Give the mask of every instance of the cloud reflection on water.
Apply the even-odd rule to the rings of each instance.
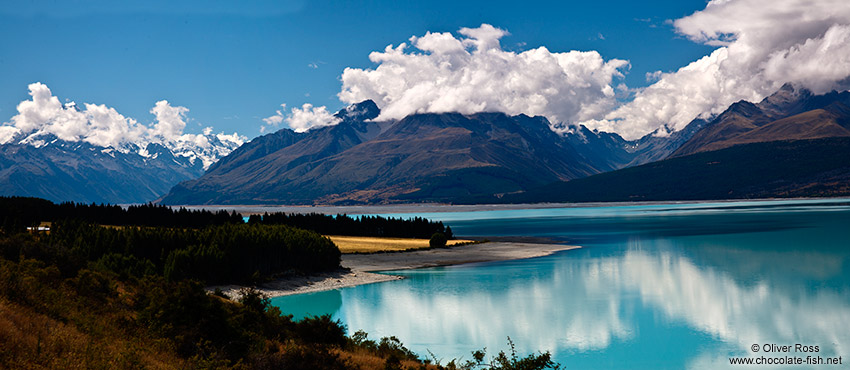
[[[727,260],[729,266],[718,265],[724,255],[742,257],[776,266],[796,266],[795,273],[810,272],[818,279],[831,274],[841,274],[844,256],[821,252],[753,250],[709,248],[701,254],[689,254],[657,240],[648,242],[636,239],[620,254],[587,258],[572,258],[568,255],[468,268],[455,268],[410,272],[408,280],[343,291],[343,305],[338,315],[352,330],[365,329],[374,335],[395,335],[421,354],[427,349],[444,357],[468,356],[470,350],[485,347],[492,350],[505,348],[505,336],[512,336],[520,354],[547,349],[567,364],[575,354],[603,355],[613,344],[662,339],[664,331],[648,330],[650,326],[683,327],[699,335],[708,336],[718,344],[687,356],[685,363],[694,368],[714,368],[728,365],[728,357],[753,355],[748,348],[754,343],[820,345],[820,355],[850,355],[850,301],[846,282],[840,289],[809,287],[799,281],[780,276],[786,269],[757,269],[768,273],[756,277],[735,275],[735,266],[751,262]],[[646,357],[671,355],[661,352],[639,354]]]

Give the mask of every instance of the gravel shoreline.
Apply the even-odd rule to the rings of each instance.
[[[377,271],[388,271],[474,263],[532,258],[550,255],[557,252],[579,248],[578,246],[516,242],[487,242],[457,247],[400,252],[365,254],[343,254],[341,263],[343,270],[318,274],[289,276],[266,283],[254,288],[266,295],[272,297],[316,292],[401,279],[401,276],[373,273]],[[242,286],[234,285],[207,286],[208,291],[219,289],[231,298],[237,297]]]

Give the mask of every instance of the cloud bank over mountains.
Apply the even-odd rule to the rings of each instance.
[[[423,37],[413,36],[406,42],[371,53],[368,58],[378,66],[373,69],[346,68],[341,76],[342,86],[338,98],[349,105],[370,98],[382,109],[379,119],[398,119],[410,114],[451,112],[470,113],[486,111],[546,116],[556,129],[582,124],[592,129],[617,133],[627,139],[635,139],[653,132],[663,135],[683,128],[696,117],[705,118],[721,112],[734,102],[741,100],[758,101],[789,83],[820,93],[850,88],[850,5],[844,0],[807,1],[803,0],[776,0],[766,7],[761,0],[713,0],[703,10],[672,22],[676,32],[692,41],[719,47],[711,53],[675,71],[649,73],[650,86],[633,90],[618,81],[629,68],[629,61],[614,58],[606,60],[596,51],[552,52],[543,47],[517,52],[502,50],[499,40],[509,32],[487,24],[458,30],[458,36],[448,32],[427,32]],[[336,123],[319,117],[312,120],[298,120],[297,130]]]
[[[554,52],[543,46],[519,52],[502,49],[500,41],[509,31],[487,24],[452,32],[427,32],[368,55],[375,68],[346,68],[340,76],[341,88],[337,98],[348,105],[372,99],[382,111],[377,120],[398,119],[414,113],[459,113],[496,112],[545,116],[559,132],[581,124],[595,130],[615,132],[630,140],[655,132],[660,136],[683,128],[695,118],[708,118],[740,100],[759,101],[789,82],[818,94],[850,88],[850,4],[845,0],[775,0],[767,7],[762,0],[712,0],[701,11],[670,22],[676,33],[694,42],[718,47],[709,54],[674,71],[658,71],[647,75],[650,86],[629,89],[621,80],[630,67],[629,61],[612,56],[607,59],[595,50]],[[211,139],[240,144],[245,138],[238,135],[185,134],[187,108],[159,101],[150,112],[157,118],[152,126],[143,125],[105,105],[86,104],[82,107],[61,103],[43,83],[30,84],[31,99],[18,104],[18,114],[0,127],[0,144],[22,135],[48,132],[62,139],[85,141],[95,145],[123,148],[130,144],[141,146],[156,142],[171,147],[212,148]],[[262,119],[261,134],[283,124],[298,132],[340,123],[326,107],[306,104],[288,109],[285,104],[273,115]]]
[[[37,146],[46,145],[42,138],[46,135],[52,135],[61,140],[75,142],[83,141],[96,146],[115,148],[123,152],[135,151],[144,156],[148,156],[147,149],[148,144],[160,144],[171,150],[177,155],[188,157],[193,163],[197,159],[202,161],[205,168],[212,164],[216,159],[242,144],[246,138],[237,134],[212,134],[212,127],[205,128],[203,134],[185,134],[187,108],[180,106],[172,106],[166,100],[158,101],[150,112],[157,118],[152,126],[141,125],[134,119],[123,116],[114,109],[103,105],[87,104],[81,109],[73,102],[62,104],[46,85],[38,82],[29,85],[30,100],[22,101],[17,107],[18,114],[12,117],[10,121],[0,126],[0,145],[16,141]]]
[[[705,9],[672,22],[677,32],[693,41],[720,47],[710,54],[676,71],[659,74],[658,81],[639,92],[634,99],[607,114],[604,119],[582,123],[592,128],[617,132],[627,138],[634,138],[667,125],[671,131],[681,130],[693,119],[719,113],[738,100],[758,101],[777,90],[785,83],[792,83],[818,94],[850,88],[850,4],[843,0],[808,1],[802,0],[776,0],[768,5],[759,0],[715,0],[708,3]]]
[[[574,51],[554,53],[543,47],[527,50],[519,53],[503,50],[498,40],[509,33],[504,30],[484,24],[477,28],[461,28],[457,37],[449,33],[428,33],[420,37],[411,37],[408,43],[387,46],[383,52],[374,52],[369,55],[370,60],[379,65],[374,69],[346,68],[342,74],[342,90],[339,94],[340,100],[349,104],[371,99],[382,109],[377,120],[398,119],[413,113],[433,113],[456,112],[467,114],[479,112],[502,112],[513,115],[521,114],[546,116],[551,122],[572,122],[596,118],[608,112],[617,105],[615,85],[628,65],[627,61],[616,59],[604,60],[597,51]]]

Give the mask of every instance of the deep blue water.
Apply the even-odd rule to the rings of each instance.
[[[394,272],[408,279],[311,294],[275,298],[272,303],[297,316],[328,313],[343,321],[351,333],[362,328],[373,338],[394,335],[423,357],[431,352],[446,360],[457,357],[469,358],[470,351],[486,347],[490,352],[506,348],[506,338],[510,336],[519,352],[550,351],[555,359],[569,368],[728,368],[730,356],[850,356],[850,200],[839,200],[706,203],[416,214],[448,223],[458,236],[540,236],[583,247],[543,258]],[[819,353],[752,353],[752,344],[804,345],[819,346]],[[807,368],[845,368],[822,365]]]

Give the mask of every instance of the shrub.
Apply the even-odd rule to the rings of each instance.
[[[295,330],[299,338],[306,343],[343,346],[347,341],[345,334],[345,325],[338,320],[332,322],[331,315],[327,315],[308,317],[297,323]]]
[[[434,233],[431,237],[429,243],[430,247],[433,248],[443,248],[447,245],[447,240],[446,236],[442,233]]]

